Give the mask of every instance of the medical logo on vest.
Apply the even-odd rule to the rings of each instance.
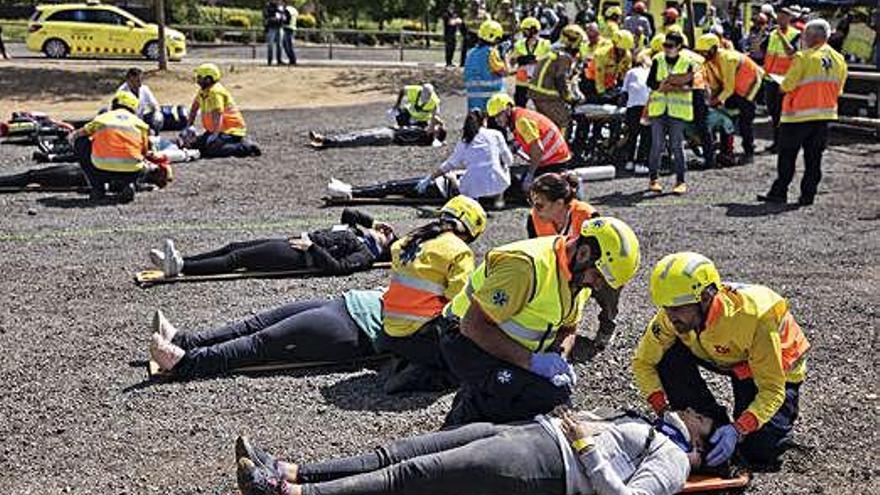
[[[503,369],[496,372],[496,381],[501,384],[508,384],[512,382],[513,378],[513,373],[509,370]]]
[[[497,306],[504,306],[509,302],[509,297],[507,293],[502,289],[498,289],[493,293],[492,297],[493,303]]]

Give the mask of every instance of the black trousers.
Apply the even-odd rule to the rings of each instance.
[[[626,162],[632,161],[643,164],[647,163],[651,144],[651,127],[640,125],[641,115],[645,106],[635,106],[627,108],[625,117],[627,133],[627,140],[623,150],[623,161]]]
[[[299,464],[297,483],[302,485],[303,495],[445,495],[452,494],[491,495],[562,495],[566,494],[565,469],[559,448],[554,438],[537,422],[503,425],[476,423],[400,440],[378,448],[372,453],[318,463]]]
[[[570,404],[571,389],[566,386],[558,388],[545,378],[488,354],[467,337],[457,332],[448,332],[440,339],[443,356],[451,371],[460,383],[460,388],[454,399],[452,407],[445,419],[444,427],[483,421],[502,423],[528,420],[539,414],[546,414],[559,404]]]
[[[136,183],[142,175],[142,172],[111,172],[98,169],[94,166],[91,157],[92,143],[90,138],[85,136],[78,137],[74,144],[74,150],[79,162],[80,166],[88,181],[90,188],[105,191],[108,185],[110,190],[117,190],[122,186],[132,183]]]
[[[783,95],[778,84],[771,80],[765,81],[764,86],[765,103],[772,122],[773,141],[773,145],[778,145],[779,129],[780,120]]]
[[[800,187],[802,199],[812,201],[817,192],[818,185],[822,177],[821,164],[822,156],[827,144],[828,126],[826,121],[813,121],[800,123],[784,123],[780,125],[779,146],[777,165],[777,177],[772,186],[769,195],[777,198],[786,199],[788,188],[794,176],[798,152],[803,148],[805,168]]]
[[[672,409],[683,409],[689,407],[704,415],[712,418],[718,423],[725,424],[730,422],[726,408],[718,403],[700,373],[700,367],[713,371],[720,372],[717,368],[693,355],[687,347],[680,342],[676,342],[664,355],[657,368],[665,391]],[[746,436],[737,449],[747,462],[760,465],[773,465],[789,443],[791,433],[799,411],[799,384],[787,384],[785,401],[775,415],[758,430]],[[757,395],[757,387],[752,379],[741,380],[731,375],[731,382],[734,398],[734,417],[739,417]]]
[[[514,92],[514,102],[517,107],[525,108],[527,105],[529,100],[528,91],[528,86],[516,85]]]
[[[245,138],[222,133],[218,135],[218,138],[209,145],[208,140],[210,133],[206,132],[197,138],[192,147],[199,150],[202,158],[246,157],[253,155],[254,144]]]
[[[424,193],[419,193],[416,188],[421,178],[413,178],[411,179],[393,180],[373,185],[363,186],[356,186],[352,188],[352,196],[356,198],[373,198],[378,199],[385,198],[389,196],[401,196],[407,198],[417,198],[434,199],[457,196],[458,192],[457,188],[453,182],[447,180],[447,195],[445,197],[433,181]]]
[[[375,355],[375,351],[367,336],[361,331],[349,314],[343,298],[326,301],[293,302],[218,328],[201,332],[178,332],[172,342],[186,350],[185,356],[172,370],[175,375],[183,377],[218,374],[235,368],[269,362],[326,361],[343,361]]]
[[[77,187],[88,188],[88,183],[83,171],[79,165],[73,164],[64,164],[37,169],[33,169],[22,173],[0,177],[0,187],[17,187],[24,188],[33,184],[43,187]]]
[[[444,40],[445,46],[445,62],[446,66],[452,66],[456,45],[457,45],[455,33],[450,34],[445,34]]]
[[[252,271],[266,271],[302,269],[307,267],[307,257],[305,252],[292,247],[287,239],[262,239],[250,241],[232,243],[216,250],[184,258],[184,273],[188,275],[207,275],[229,273],[241,269]]]
[[[694,90],[692,95],[694,118],[694,123],[700,139],[703,152],[704,164],[704,168],[713,168],[715,165],[715,153],[714,134],[710,128],[707,120],[709,112],[708,95],[705,90]]]
[[[733,95],[726,100],[725,107],[731,109],[737,109],[739,112],[737,120],[738,131],[742,139],[742,143],[743,149],[746,154],[754,154],[754,123],[756,107],[755,103],[744,98],[738,95]]]

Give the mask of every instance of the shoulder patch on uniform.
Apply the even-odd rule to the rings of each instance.
[[[506,369],[502,369],[496,372],[496,381],[501,384],[509,384],[513,379],[513,374],[510,370]]]
[[[662,331],[662,327],[660,323],[655,321],[651,326],[651,331],[655,337],[659,337]]]
[[[505,306],[508,302],[509,298],[508,294],[502,289],[496,289],[492,295],[492,302],[497,306],[501,306],[501,307]]]

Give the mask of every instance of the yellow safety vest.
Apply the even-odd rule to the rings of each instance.
[[[855,56],[864,61],[870,61],[873,52],[876,34],[875,30],[862,23],[850,24],[849,32],[842,45],[842,51]]]
[[[406,100],[405,104],[405,108],[409,113],[412,120],[419,122],[428,122],[439,105],[440,101],[436,92],[432,92],[430,99],[426,104],[422,105],[419,102],[422,87],[418,85],[408,85],[404,87]]]
[[[516,41],[513,49],[514,55],[518,57],[523,56],[532,55],[538,60],[547,56],[551,51],[551,44],[549,40],[543,38],[539,38],[532,49],[529,49],[528,40],[524,38]],[[517,70],[516,75],[515,85],[529,87],[529,81],[534,75],[537,65],[537,61],[528,64],[520,64]]]
[[[648,107],[648,115],[653,118],[662,116],[667,113],[671,117],[688,122],[693,121],[693,104],[692,91],[681,91],[663,92],[656,90],[651,92]],[[685,74],[692,66],[690,59],[684,55],[680,54],[675,65],[670,69],[666,61],[664,53],[659,53],[653,57],[657,64],[656,79],[661,82],[671,74]]]
[[[547,236],[512,243],[492,250],[521,253],[529,257],[534,268],[533,276],[532,294],[525,306],[511,319],[498,323],[498,327],[510,338],[532,352],[546,351],[555,341],[557,332],[571,312],[580,311],[592,292],[588,289],[582,289],[577,295],[566,313],[562,299],[562,284],[569,284],[560,276],[557,264],[556,242],[566,242],[563,236]],[[463,318],[471,304],[471,295],[482,287],[487,275],[486,260],[473,272],[465,289],[458,293],[444,310],[445,314]]]
[[[767,51],[765,55],[764,66],[765,71],[770,74],[783,75],[787,72],[792,62],[793,57],[787,55],[782,40],[783,37],[790,43],[800,32],[792,26],[789,27],[785,34],[781,34],[780,29],[775,29],[771,32],[769,37]]]

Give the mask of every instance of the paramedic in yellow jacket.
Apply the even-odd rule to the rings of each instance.
[[[398,126],[415,126],[427,128],[429,133],[433,133],[435,128],[442,123],[439,117],[440,99],[431,83],[425,83],[418,85],[406,85],[399,91],[398,96],[392,111],[396,111],[396,119]]]
[[[569,403],[571,391],[575,383],[574,369],[567,361],[576,340],[575,334],[584,304],[593,292],[609,290],[617,291],[633,277],[639,266],[639,242],[631,228],[620,220],[608,217],[598,217],[583,223],[578,237],[548,236],[516,242],[491,250],[471,276],[465,289],[456,295],[443,311],[446,318],[456,321],[442,337],[441,348],[448,367],[460,382],[460,388],[445,421],[446,426],[482,421],[497,423],[528,420],[538,414],[548,413],[557,405]]]
[[[593,58],[586,66],[585,74],[587,80],[592,82],[593,90],[584,93],[588,100],[592,94],[602,98],[607,91],[616,87],[621,83],[626,73],[632,66],[632,52],[635,46],[632,33],[623,29],[618,29],[613,33],[610,44],[599,47],[596,51]]]
[[[724,424],[713,433],[705,460],[710,467],[726,463],[737,450],[747,463],[766,466],[777,464],[779,456],[787,446],[798,412],[799,389],[806,373],[806,355],[810,345],[784,299],[769,288],[758,285],[724,284],[714,264],[707,258],[694,252],[681,252],[665,256],[654,268],[650,281],[650,294],[658,310],[638,344],[633,363],[635,381],[641,393],[660,416],[668,409],[691,408]],[[734,395],[734,422],[730,422],[726,409],[717,402],[701,376],[699,367],[730,376]]]
[[[443,389],[454,383],[446,371],[446,367],[440,355],[438,340],[446,320],[440,317],[445,305],[464,288],[474,268],[474,256],[469,244],[478,238],[486,228],[487,214],[476,200],[462,195],[450,199],[442,208],[439,219],[411,232],[391,246],[392,274],[389,286],[383,296],[383,322],[386,348],[410,364],[401,363],[396,373],[385,384],[386,391],[390,393],[402,391]]]
[[[196,81],[200,89],[197,93],[191,106],[187,127],[193,126],[197,114],[201,113],[201,122],[205,132],[199,136],[191,147],[199,149],[203,158],[216,158],[233,156],[242,157],[262,155],[260,149],[246,138],[247,132],[245,121],[231,94],[220,82],[221,74],[219,67],[212,63],[205,63],[198,66],[195,70]]]
[[[533,102],[536,110],[550,119],[565,135],[572,116],[572,106],[576,103],[577,99],[571,91],[571,78],[573,74],[573,68],[576,64],[579,48],[586,36],[584,32],[578,25],[570,24],[562,29],[558,44],[548,55],[538,61],[538,65],[530,81],[528,96]]]

